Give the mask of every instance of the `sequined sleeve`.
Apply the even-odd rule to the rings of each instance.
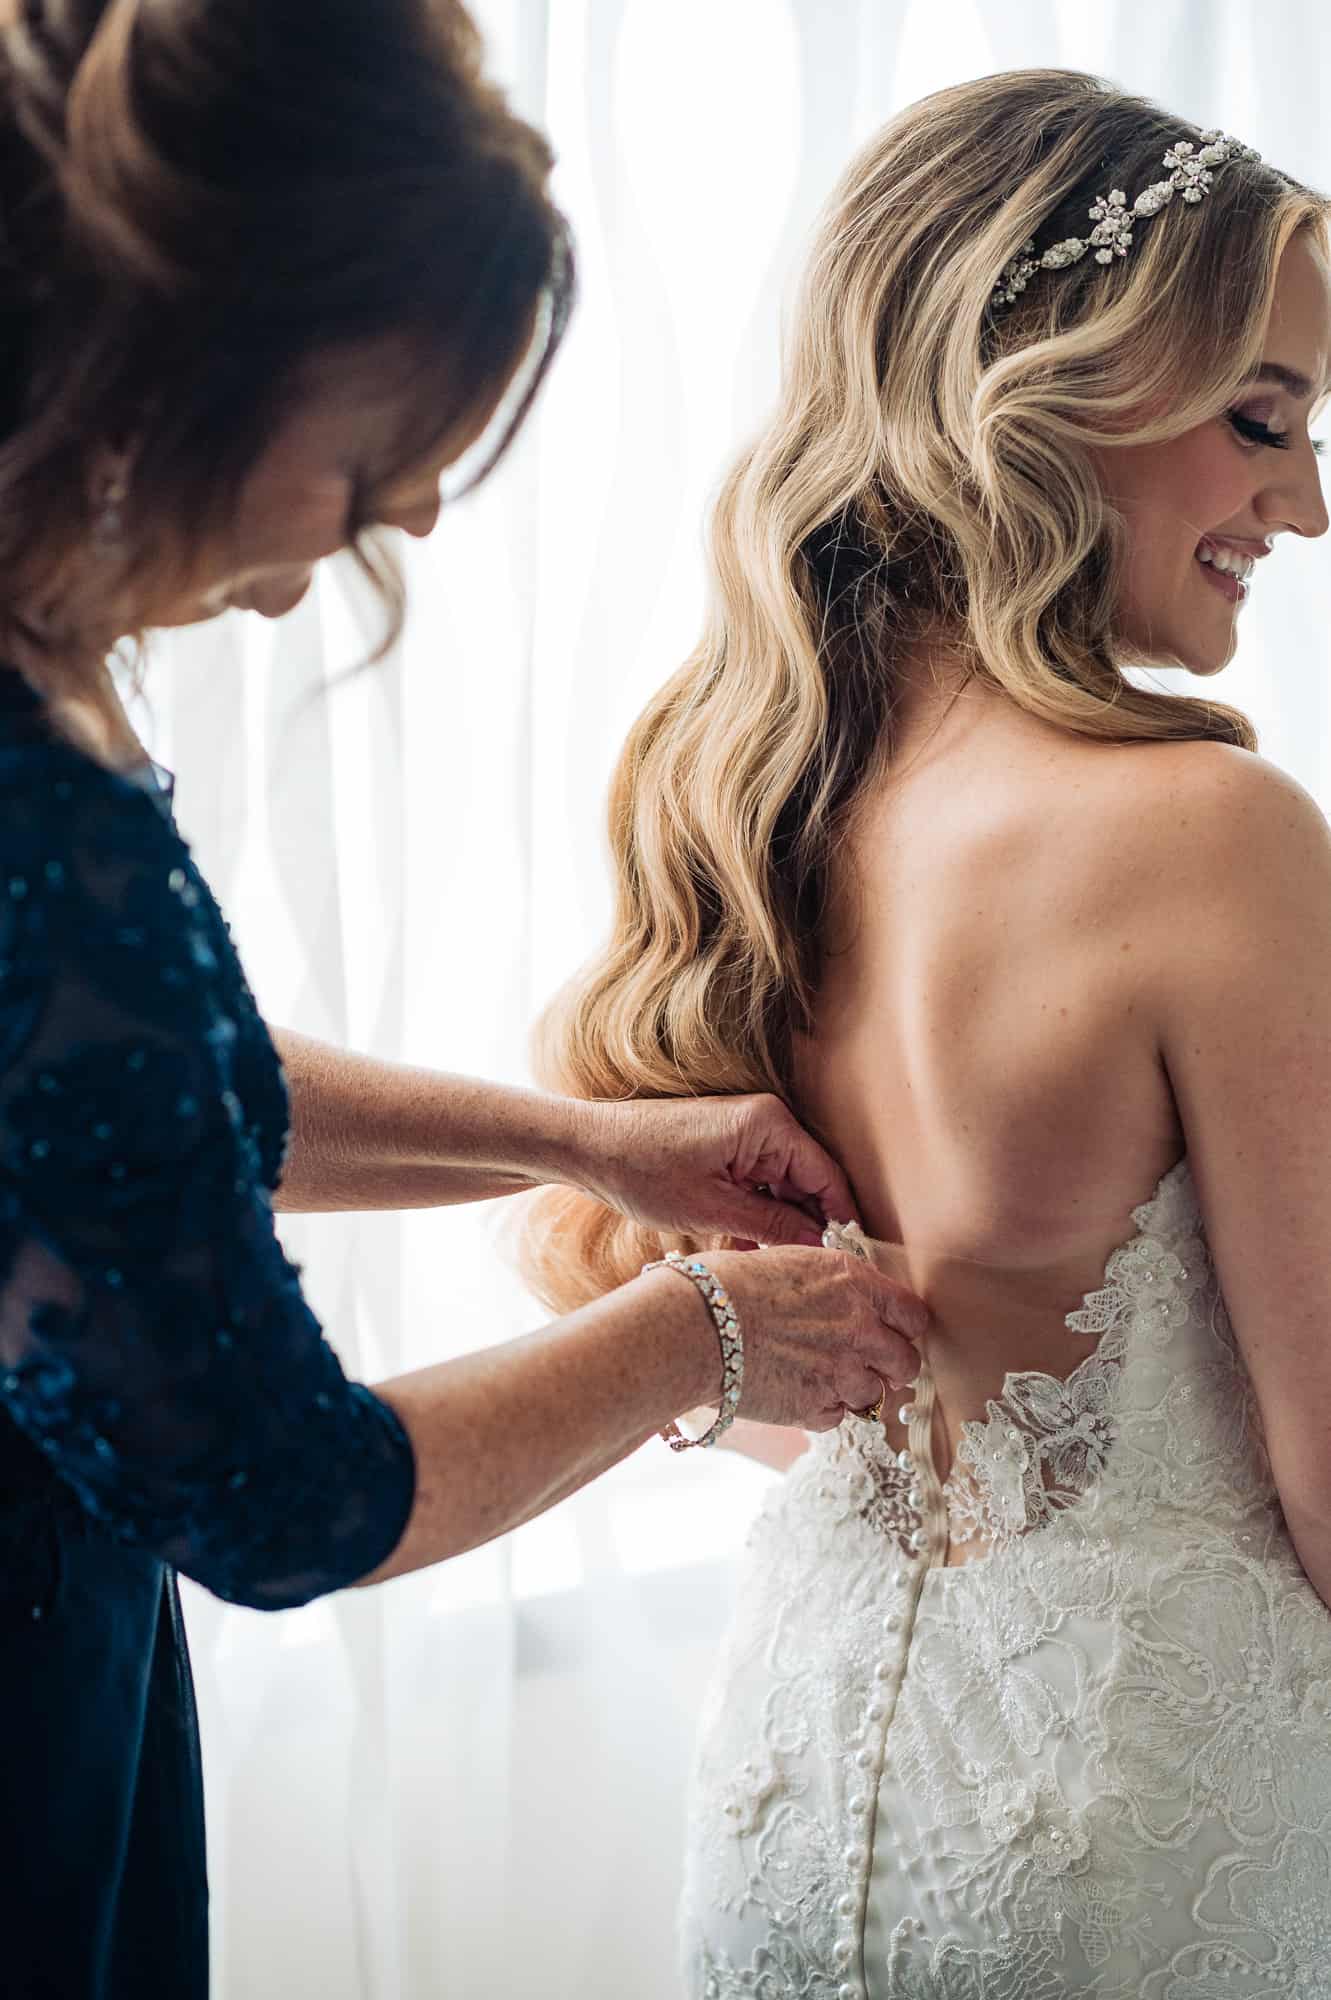
[[[0,1400],[90,1512],[225,1598],[263,1608],[288,1607],[350,1583],[379,1565],[401,1536],[414,1494],[412,1447],[392,1411],[365,1388],[348,1383],[275,1236],[259,1131],[237,1092],[239,1057],[255,1024],[247,990],[214,906],[169,818],[144,790],[77,757],[49,751],[33,776],[33,754],[0,773]]]

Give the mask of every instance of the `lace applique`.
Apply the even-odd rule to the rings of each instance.
[[[843,1983],[835,1971],[819,1972],[792,1940],[777,1938],[759,1948],[751,1962],[739,1970],[726,1958],[705,1954],[698,1967],[699,1982],[695,1990],[701,2000],[839,2000]]]
[[[908,1559],[943,1543],[946,1533],[946,1502],[933,1462],[931,1439],[935,1389],[927,1365],[922,1365],[901,1413],[908,1424],[908,1448],[894,1452],[876,1422],[857,1420],[851,1411],[842,1430],[855,1430],[851,1451],[862,1459],[871,1481],[855,1495],[856,1513]],[[869,1246],[858,1223],[829,1224],[823,1235],[824,1246],[870,1260]]]
[[[1023,1845],[1041,1874],[1062,1875],[1085,1858],[1091,1844],[1085,1830],[1072,1821],[1053,1780],[1043,1773],[1032,1782],[1013,1777],[988,1784],[978,1808],[978,1826],[996,1851],[1008,1845]]]
[[[919,1494],[914,1482],[919,1475],[910,1451],[893,1452],[880,1430],[875,1438],[858,1439],[850,1447],[852,1461],[844,1483],[846,1503],[854,1507],[858,1518],[887,1545],[908,1558],[917,1554],[916,1538],[920,1528]]]
[[[1227,1859],[1214,1870],[1198,1905],[1203,1913],[1212,1902],[1217,1922],[1226,1929],[1236,1925],[1270,1943],[1270,1956],[1255,1957],[1247,1950],[1231,1946],[1188,1955],[1201,1961],[1196,1972],[1168,1988],[1168,2000],[1201,2000],[1218,1988],[1200,1983],[1197,1974],[1224,1974],[1230,1982],[1227,1990],[1244,1991],[1238,1980],[1258,1973],[1264,1982],[1259,1991],[1300,1996],[1298,2000],[1331,2000],[1331,1849],[1326,1840],[1303,1831],[1290,1831],[1269,1860],[1247,1855]]]
[[[987,1402],[987,1419],[964,1423],[953,1470],[945,1486],[952,1539],[960,1542],[981,1534],[994,1546],[1044,1524],[1085,1494],[1103,1469],[1116,1435],[1113,1407],[1115,1385],[1122,1354],[1122,1336],[1109,1338],[1065,1380],[1036,1371],[1008,1375],[1001,1399]]]
[[[1058,2000],[1331,2000],[1331,1619],[1300,1567],[1282,1520],[1248,1382],[1210,1262],[1185,1161],[1133,1215],[1139,1234],[1108,1259],[1105,1282],[1068,1321],[1101,1344],[1067,1379],[1017,1374],[970,1436],[965,1478],[952,1479],[952,1534],[964,1506],[993,1545],[985,1557],[949,1568],[911,1557],[925,1497],[914,1452],[897,1455],[880,1426],[854,1419],[814,1443],[759,1516],[720,1672],[706,1706],[692,1796],[682,1939],[692,2000]]]
[[[888,1966],[888,1990],[895,2000],[1065,2000],[1066,1991],[1054,1949],[1047,1945],[1033,1953],[1027,1949],[986,1948],[975,1950],[945,1939],[933,1948],[926,1941],[925,1925],[916,1919],[904,1918],[894,1932]]]
[[[1188,1321],[1192,1299],[1205,1283],[1210,1266],[1204,1241],[1194,1233],[1181,1238],[1175,1247],[1147,1232],[1155,1204],[1147,1203],[1133,1211],[1140,1234],[1110,1255],[1103,1287],[1087,1295],[1081,1307],[1065,1317],[1069,1330],[1100,1336],[1098,1349],[1063,1378],[1034,1370],[1009,1374],[1000,1397],[987,1403],[985,1419],[964,1423],[953,1468],[944,1486],[951,1539],[957,1544],[982,1539],[996,1549],[1015,1536],[1042,1526],[1087,1494],[1104,1470],[1118,1433],[1114,1410],[1118,1378],[1131,1330],[1142,1325],[1147,1341],[1157,1346]]]
[[[765,1807],[781,1786],[782,1774],[774,1756],[763,1754],[742,1764],[722,1792],[720,1806],[734,1834],[743,1836],[755,1833]]]
[[[927,1368],[922,1368],[904,1412],[910,1419],[911,1449],[877,1472],[876,1520],[901,1547],[914,1550],[982,1540],[993,1548],[1049,1522],[1060,1511],[1085,1496],[1103,1470],[1117,1434],[1113,1411],[1116,1383],[1130,1328],[1145,1314],[1153,1343],[1187,1321],[1191,1297],[1206,1280],[1207,1260],[1204,1242],[1193,1236],[1181,1246],[1191,1261],[1157,1237],[1141,1234],[1114,1252],[1106,1267],[1105,1284],[1065,1319],[1070,1330],[1099,1335],[1100,1346],[1064,1379],[1038,1370],[1008,1374],[1001,1397],[987,1401],[985,1418],[964,1423],[953,1467],[941,1489],[934,1473],[929,1437],[934,1388]],[[824,1236],[826,1244],[865,1257],[869,1253],[857,1226],[831,1226]],[[1146,1230],[1153,1206],[1147,1203],[1133,1212],[1140,1230]]]

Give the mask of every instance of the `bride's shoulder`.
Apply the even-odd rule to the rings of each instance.
[[[1288,771],[1258,753],[1227,743],[1199,738],[1135,743],[1113,747],[1134,760],[1135,774],[1141,786],[1163,800],[1175,795],[1181,800],[1200,805],[1212,800],[1232,805],[1281,797],[1305,800],[1317,810],[1311,794]]]
[[[1173,829],[1182,857],[1255,861],[1272,850],[1282,853],[1308,845],[1323,851],[1331,837],[1326,815],[1313,794],[1289,772],[1255,752],[1216,742],[1193,742],[1164,746],[1171,753],[1161,760],[1152,802]]]
[[[1273,871],[1292,885],[1318,894],[1331,885],[1331,826],[1314,796],[1288,772],[1259,754],[1216,741],[1197,740],[1123,745],[1121,760],[1104,766],[1101,824],[1107,836],[1100,848],[1107,885],[1117,878],[1139,903],[1154,886],[1166,907],[1186,897],[1198,912],[1220,898],[1234,905],[1248,896],[1263,897]]]
[[[1120,787],[1102,827],[1107,836],[1099,863],[1097,908],[1115,934],[1130,941],[1144,1014],[1182,1026],[1214,997],[1224,992],[1229,1008],[1272,1022],[1272,983],[1324,993],[1331,984],[1331,826],[1313,795],[1285,770],[1255,753],[1213,742],[1134,746],[1133,782]]]

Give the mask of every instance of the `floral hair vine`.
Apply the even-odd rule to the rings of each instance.
[[[1014,303],[1038,271],[1064,269],[1092,252],[1097,262],[1107,265],[1126,256],[1133,243],[1134,224],[1157,214],[1179,196],[1190,206],[1199,203],[1211,188],[1214,169],[1237,158],[1256,159],[1261,156],[1253,149],[1216,131],[1203,132],[1199,148],[1189,141],[1176,142],[1163,156],[1168,177],[1150,184],[1129,206],[1124,192],[1118,188],[1098,197],[1088,212],[1095,226],[1087,239],[1072,237],[1055,244],[1037,258],[1033,239],[1007,262],[990,298],[997,311]]]

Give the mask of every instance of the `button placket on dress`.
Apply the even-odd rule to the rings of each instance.
[[[856,1779],[845,1805],[849,1836],[843,1857],[850,1883],[835,1905],[841,1925],[833,1947],[834,1968],[839,1975],[836,2000],[865,2000],[867,1988],[863,1959],[866,1901],[872,1868],[878,1801],[887,1761],[888,1741],[910,1655],[910,1645],[925,1577],[946,1553],[946,1509],[932,1459],[930,1435],[932,1396],[925,1393],[922,1409],[916,1404],[904,1406],[900,1419],[910,1427],[913,1444],[929,1452],[927,1472],[913,1449],[895,1454],[897,1470],[917,1475],[905,1499],[917,1518],[895,1553],[887,1579],[888,1597],[879,1621],[883,1647],[875,1663],[857,1742],[850,1756]]]
[[[836,1903],[837,1915],[843,1920],[832,1949],[838,1975],[837,2000],[863,2000],[867,1990],[863,1956],[866,1906],[872,1863],[878,1800],[886,1764],[888,1739],[905,1675],[924,1578],[945,1556],[948,1542],[948,1518],[945,1494],[933,1460],[932,1431],[935,1386],[925,1364],[911,1387],[912,1400],[899,1410],[899,1420],[907,1429],[908,1447],[892,1455],[895,1470],[912,1478],[903,1499],[915,1523],[900,1539],[888,1580],[890,1598],[879,1627],[883,1645],[875,1664],[858,1740],[851,1756],[857,1779],[845,1805],[850,1834],[843,1855],[850,1885]],[[833,1225],[824,1234],[825,1245],[868,1259],[868,1248],[858,1228]]]

